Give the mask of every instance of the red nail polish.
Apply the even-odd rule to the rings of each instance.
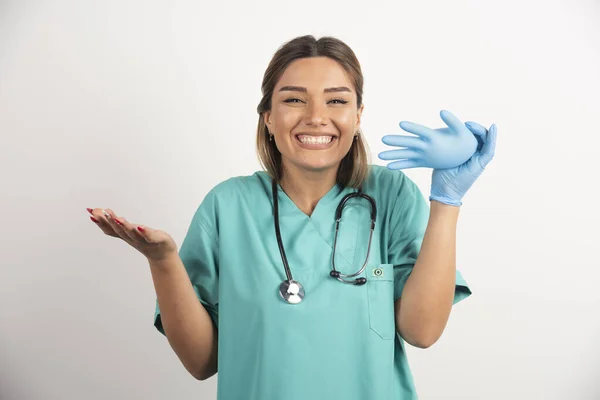
[[[88,208],[85,209],[89,212],[88,213],[92,214],[93,210],[94,209]]]
[[[118,224],[119,226],[123,226],[123,222],[122,224],[118,219],[114,219],[114,222]]]
[[[91,216],[90,218],[93,222],[98,223],[99,221],[95,219],[95,218]]]
[[[140,226],[137,227],[138,231],[139,231],[143,233],[145,231],[144,228],[143,228]]]

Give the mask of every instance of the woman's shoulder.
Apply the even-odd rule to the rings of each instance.
[[[268,175],[262,171],[258,171],[250,175],[246,175],[234,176],[223,180],[213,185],[206,193],[198,206],[195,214],[195,218],[201,219],[209,226],[213,227],[222,216],[226,216],[232,213],[232,210],[238,210],[249,204],[255,205],[259,205],[264,202],[266,191],[270,182]]]
[[[269,187],[270,189],[270,179],[267,173],[264,171],[259,170],[251,174],[234,176],[223,180],[214,185],[208,192],[206,197],[221,202],[230,202],[240,198],[246,198],[264,194]]]
[[[410,178],[401,170],[393,170],[386,167],[388,166],[373,165],[369,165],[369,172],[363,185],[365,191],[390,193],[388,192],[393,191],[400,193],[406,193],[406,191],[413,191],[417,188],[415,182]]]
[[[362,189],[368,194],[374,197],[382,214],[388,214],[393,215],[409,211],[422,210],[425,214],[428,209],[423,193],[415,182],[406,173],[401,170],[392,170],[384,166],[372,165],[368,176]],[[392,217],[397,220],[399,217]]]

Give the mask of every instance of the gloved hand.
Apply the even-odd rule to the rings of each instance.
[[[381,160],[399,160],[388,164],[388,168],[393,170],[421,167],[440,169],[446,169],[456,167],[464,163],[475,153],[478,143],[475,137],[466,126],[448,111],[442,110],[440,114],[443,121],[447,124],[449,128],[432,129],[415,123],[403,121],[399,124],[401,128],[418,136],[394,135],[387,135],[382,138],[383,143],[393,146],[403,147],[405,149],[384,151],[378,155]]]
[[[495,151],[497,132],[496,124],[492,124],[489,131],[481,125],[475,122],[467,122],[466,125],[475,136],[479,144],[476,152],[467,162],[454,168],[446,169],[434,169],[432,175],[431,193],[429,199],[456,206],[461,206],[463,197],[475,181],[482,173],[487,165],[493,158]],[[456,125],[460,123],[458,119],[450,121],[452,125]]]
[[[388,164],[389,169],[405,169],[419,167],[433,167],[431,193],[429,199],[456,206],[462,205],[462,198],[494,156],[496,139],[496,126],[492,125],[489,131],[480,124],[473,122],[463,123],[456,117],[448,111],[442,110],[440,116],[449,128],[433,129],[409,122],[400,122],[401,128],[418,136],[385,135],[382,140],[385,144],[403,147],[406,149],[386,151],[379,154],[379,158],[383,160],[402,159]]]

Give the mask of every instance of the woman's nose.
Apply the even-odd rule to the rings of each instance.
[[[326,123],[327,119],[327,111],[325,106],[316,102],[314,102],[307,107],[306,124],[319,125]]]

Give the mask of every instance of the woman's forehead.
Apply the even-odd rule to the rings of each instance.
[[[328,88],[347,87],[354,92],[353,87],[348,75],[341,65],[334,60],[326,57],[313,57],[296,60],[289,65],[283,73],[276,86],[276,91],[285,86],[293,86],[307,89],[308,91],[315,90],[323,90]]]

